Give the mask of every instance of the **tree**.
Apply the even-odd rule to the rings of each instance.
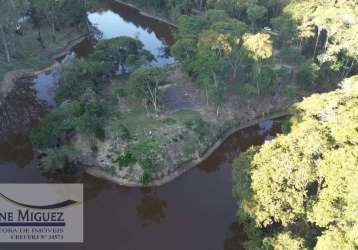
[[[231,53],[232,49],[230,45],[226,43],[224,38],[219,34],[213,31],[209,30],[201,34],[198,44],[198,50],[196,59],[194,63],[194,70],[196,77],[196,81],[199,85],[201,87],[205,89],[206,96],[208,105],[211,100],[217,105],[217,115],[218,113],[219,107],[222,102],[225,89],[224,84],[226,76],[226,73],[229,67],[228,61],[223,57],[224,53]]]
[[[259,0],[224,0],[226,1],[218,0],[209,0],[208,3],[208,7],[211,8],[219,9],[224,10],[232,16],[232,17],[237,18],[241,20],[245,17],[247,10],[247,8],[253,4],[257,4]]]
[[[181,64],[187,72],[191,72],[192,70],[192,63],[195,59],[195,57],[197,50],[197,42],[195,39],[189,38],[184,38],[176,41],[176,43],[172,46],[171,47],[171,55],[173,55]]]
[[[248,28],[248,26],[243,22],[239,21],[235,19],[230,18],[230,19],[218,21],[211,24],[210,29],[220,33],[227,34],[229,34],[236,37],[237,36],[242,36],[247,32]]]
[[[254,27],[256,23],[264,18],[267,13],[267,9],[263,6],[258,5],[254,4],[253,4],[248,7],[246,12],[247,14],[247,16],[251,23],[252,27]]]
[[[142,42],[137,39],[124,36],[119,37],[101,41],[97,44],[95,52],[88,59],[99,62],[104,62],[109,72],[113,71],[114,72],[118,70],[118,66],[120,66],[120,73],[126,73],[131,71],[154,59],[153,55],[148,51],[143,49],[144,46]]]
[[[267,237],[263,240],[263,244],[265,248],[265,249],[282,250],[287,250],[285,249],[294,250],[305,250],[306,248],[304,243],[304,239],[296,237],[289,232],[290,233],[281,233],[272,237]]]
[[[0,1],[0,8],[2,12],[0,16],[0,36],[1,42],[4,52],[5,59],[7,63],[11,63],[11,46],[15,41],[14,37],[19,18],[25,15],[28,7],[25,0],[6,0]]]
[[[177,39],[185,38],[189,38],[194,39],[205,29],[207,25],[205,21],[201,18],[189,16],[183,16],[179,17],[178,24]]]
[[[255,34],[246,34],[243,39],[244,39],[244,43],[243,44],[249,53],[250,57],[255,61],[256,70],[255,71],[257,91],[257,94],[260,95],[260,90],[258,76],[261,74],[262,62],[267,59],[271,58],[273,53],[273,46],[271,38],[270,40],[270,35],[263,33],[259,33]]]
[[[234,162],[234,192],[240,199],[239,217],[242,222],[253,221],[257,228],[261,232],[260,245],[272,246],[276,249],[301,249],[305,247],[312,249],[356,249],[358,245],[358,218],[356,214],[358,207],[356,196],[358,172],[358,132],[357,128],[358,120],[358,75],[344,81],[341,88],[333,92],[312,96],[297,104],[293,108],[295,122],[291,124],[290,132],[286,135],[279,135],[276,139],[267,142],[260,147],[254,148],[243,154]]]
[[[358,26],[356,21],[358,18],[357,5],[356,1],[351,1],[341,0],[333,2],[334,1],[318,1],[305,0],[303,1],[292,1],[284,10],[284,12],[292,17],[299,27],[300,31],[300,37],[302,41],[315,36],[315,41],[312,49],[313,59],[316,59],[316,56],[322,53],[326,63],[330,64],[333,70],[336,70],[337,66],[343,71],[350,67],[351,63],[355,64],[357,60],[356,46],[358,42],[358,38],[352,34],[358,29]],[[345,54],[349,56],[342,56],[341,54]],[[345,77],[344,72],[341,76]],[[348,70],[350,73],[351,69]]]
[[[287,15],[283,14],[283,15],[273,18],[270,21],[272,26],[275,31],[278,31],[278,39],[277,39],[279,43],[289,43],[292,39],[293,38],[297,36],[297,29],[296,24],[289,15]]]
[[[50,28],[52,33],[53,39],[56,39],[56,31],[63,27],[79,25],[84,23],[87,21],[86,10],[86,0],[73,1],[69,0],[29,0],[30,4],[31,12],[30,11],[31,18],[34,24],[39,30],[40,33],[43,26]]]
[[[78,100],[79,97],[84,94],[87,89],[90,89],[96,92],[100,89],[102,81],[111,74],[116,74],[120,65],[120,73],[124,73],[137,68],[142,65],[151,60],[153,57],[149,52],[143,49],[143,44],[139,41],[135,39],[127,37],[119,37],[103,41],[101,41],[97,44],[95,52],[86,59],[75,59],[65,63],[62,72],[59,86],[56,90],[55,94],[55,98],[58,103],[61,103],[66,100]]]
[[[314,84],[316,81],[318,77],[318,75],[319,67],[315,64],[312,62],[302,62],[298,69],[297,76],[297,82],[302,85],[308,87]]]
[[[87,89],[90,89],[94,91],[98,91],[104,76],[109,73],[108,71],[109,69],[104,62],[100,62],[91,60],[79,59],[75,59],[65,63],[61,71],[60,83],[58,87],[55,92],[55,98],[56,102],[60,104],[66,100],[77,100],[84,94]]]
[[[130,82],[130,87],[133,94],[138,97],[145,99],[146,103],[150,103],[154,109],[155,112],[157,112],[159,108],[159,85],[164,81],[165,77],[166,70],[162,68],[156,67],[151,67],[149,68],[141,68],[137,70],[131,75]]]

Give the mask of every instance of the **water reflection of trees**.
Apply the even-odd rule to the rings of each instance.
[[[230,231],[230,236],[224,240],[224,250],[239,250],[244,249],[242,245],[243,240],[243,236],[242,227],[239,223],[235,222],[231,224],[229,229]]]
[[[157,192],[150,189],[143,189],[142,191],[142,195],[140,203],[139,203],[136,208],[137,212],[137,215],[142,222],[143,226],[149,226],[155,224],[160,224],[161,221],[166,217],[165,215],[165,211],[167,208],[167,201],[161,200],[158,196]]]
[[[32,146],[29,139],[29,135],[30,131],[46,113],[47,107],[44,103],[36,99],[36,93],[32,86],[31,79],[24,79],[17,82],[15,89],[9,93],[9,94],[0,104],[0,159],[6,161],[16,161],[21,167],[33,159]]]
[[[5,142],[9,136],[20,134],[24,134],[28,133],[34,125],[36,125],[39,120],[46,112],[46,105],[42,102],[36,99],[36,93],[32,86],[31,80],[27,79],[18,82],[16,88],[1,102],[0,107],[0,142]]]

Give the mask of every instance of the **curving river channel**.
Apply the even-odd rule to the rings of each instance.
[[[16,89],[8,96],[7,101],[0,107],[0,183],[84,182],[85,192],[85,244],[0,244],[0,249],[37,250],[81,250],[193,250],[232,250],[241,249],[240,245],[242,238],[240,227],[236,222],[236,201],[232,196],[231,163],[233,158],[253,145],[260,145],[266,140],[272,139],[280,129],[280,121],[268,121],[235,133],[204,162],[192,170],[167,185],[157,188],[144,189],[123,187],[79,172],[72,175],[44,175],[37,169],[28,137],[29,129],[36,125],[54,102],[51,94],[56,85],[59,74],[55,71],[40,75],[34,79],[24,79],[18,82]],[[102,39],[125,35],[138,37],[155,56],[159,65],[174,63],[172,58],[165,56],[165,50],[174,40],[170,32],[171,27],[158,21],[140,15],[137,10],[112,2],[107,2],[97,10],[88,14],[88,18],[102,33]],[[90,52],[93,47],[91,40],[86,40],[73,49],[76,56],[84,56]]]

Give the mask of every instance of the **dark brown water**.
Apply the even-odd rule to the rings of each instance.
[[[0,108],[0,183],[76,182],[84,183],[85,191],[85,244],[0,244],[0,249],[35,250],[85,249],[90,250],[230,250],[241,249],[240,244],[242,240],[240,227],[236,222],[236,200],[232,197],[231,164],[233,158],[252,145],[258,145],[271,138],[279,131],[279,122],[270,121],[241,131],[233,135],[205,162],[167,185],[158,188],[144,189],[123,187],[86,175],[81,171],[72,175],[58,175],[52,176],[44,175],[38,170],[36,162],[33,158],[32,148],[29,139],[29,132],[54,103],[52,95],[58,75],[55,71],[38,75],[34,81],[26,80],[19,82],[17,88],[8,97],[6,102]],[[90,22],[98,24],[98,29],[102,31],[104,39],[120,35],[130,35],[139,30],[148,49],[162,48],[173,41],[169,31],[171,27],[139,15],[137,11],[117,4],[106,3],[95,12],[89,14]],[[91,44],[86,41],[74,50],[79,56],[84,56],[91,51]]]
[[[7,164],[1,167],[0,182],[83,182],[85,189],[85,244],[0,244],[0,249],[58,250],[62,249],[115,250],[169,250],[232,250],[241,249],[242,236],[239,225],[237,225],[235,216],[237,207],[236,201],[232,196],[231,163],[233,158],[252,145],[262,144],[266,139],[271,139],[279,130],[279,121],[270,121],[240,131],[229,138],[207,161],[170,183],[158,188],[143,189],[122,187],[87,175],[67,176],[42,176],[34,164],[23,167],[13,164]]]

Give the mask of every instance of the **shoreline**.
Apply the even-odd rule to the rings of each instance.
[[[80,43],[89,36],[88,32],[81,35],[67,42],[63,47],[59,49],[55,52],[48,52],[48,56],[50,59],[55,61],[53,64],[43,69],[20,69],[7,72],[4,77],[2,81],[0,81],[0,106],[2,103],[4,101],[9,93],[13,90],[15,86],[17,81],[23,78],[34,77],[40,74],[51,70],[59,66],[59,62],[56,61],[67,54],[72,48]]]
[[[86,169],[86,173],[95,177],[109,181],[123,186],[132,187],[156,187],[161,186],[170,182],[181,176],[187,172],[200,164],[209,158],[212,154],[216,150],[231,136],[237,132],[241,130],[258,124],[264,121],[269,120],[275,119],[289,115],[290,113],[289,109],[279,111],[262,117],[258,117],[239,126],[230,129],[222,135],[221,135],[219,140],[212,144],[206,151],[204,155],[199,158],[183,164],[177,167],[174,171],[163,177],[159,179],[156,179],[145,185],[140,182],[133,181],[112,175],[106,171],[98,167],[91,167]]]
[[[79,44],[89,36],[90,32],[87,32],[67,42],[64,46],[60,48],[56,51],[50,51],[46,53],[48,58],[55,61],[52,65],[49,66],[44,69],[19,69],[7,72],[4,77],[0,82],[0,105],[6,98],[8,94],[12,91],[15,86],[17,81],[23,78],[31,77],[35,77],[37,75],[50,70],[58,66],[58,62],[55,62],[65,56],[72,48]],[[113,0],[113,1],[137,10],[140,15],[162,22],[177,29],[177,25],[163,18],[155,16],[140,9],[136,6],[130,3],[125,2],[120,0]]]
[[[12,91],[15,86],[17,81],[23,78],[26,78],[33,77],[39,74],[47,72],[56,68],[59,64],[60,63],[56,62],[55,63],[43,69],[38,70],[34,69],[23,69],[10,71],[5,75],[3,80],[0,83],[0,104],[1,106],[3,100],[5,100],[8,94]]]
[[[156,20],[162,22],[175,28],[178,28],[178,26],[174,23],[164,18],[156,16],[147,12],[142,10],[135,5],[131,3],[129,3],[119,0],[115,0],[113,1],[118,3],[134,9],[138,11],[140,15]]]

